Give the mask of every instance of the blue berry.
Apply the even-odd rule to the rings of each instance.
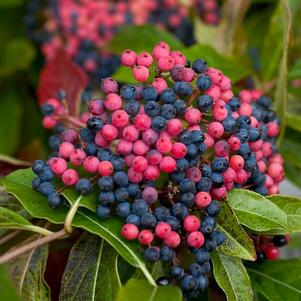
[[[54,175],[49,166],[45,165],[42,169],[39,174],[40,178],[43,182],[48,181],[52,181],[54,179]]]
[[[210,178],[208,177],[202,177],[200,181],[196,183],[196,187],[197,191],[202,191],[209,192],[212,186],[212,181],[210,176]]]
[[[203,290],[207,288],[209,284],[209,282],[207,276],[205,274],[201,274],[203,275],[199,275],[197,278],[198,282],[198,289]]]
[[[84,128],[80,129],[80,136],[81,140],[82,140],[87,143],[93,143],[95,138],[95,136],[93,132],[89,129],[87,128]]]
[[[101,177],[98,181],[98,187],[99,187],[101,191],[111,191],[113,189],[114,183],[112,177],[106,176],[105,177]]]
[[[60,143],[61,145],[61,140],[59,136],[57,135],[51,135],[48,140],[49,147],[53,150],[56,151],[60,150],[59,149]]]
[[[183,158],[181,159],[177,159],[176,162],[177,169],[178,171],[182,171],[186,170],[189,166],[189,163],[187,159]]]
[[[160,259],[165,262],[170,262],[174,259],[176,255],[174,250],[167,246],[163,246],[160,251]]]
[[[221,157],[217,157],[213,160],[212,165],[213,172],[214,171],[218,172],[222,172],[226,171],[229,166],[229,164],[226,158]]]
[[[50,195],[54,193],[55,191],[53,183],[46,181],[47,182],[42,182],[39,187],[39,192],[43,194],[43,195],[48,197]]]
[[[194,192],[195,190],[195,185],[193,181],[192,183],[192,181],[188,179],[183,179],[185,180],[182,180],[179,184],[180,191],[183,193]]]
[[[140,191],[139,185],[138,184],[130,183],[127,187],[127,189],[129,193],[130,196],[133,197],[139,197]]]
[[[157,116],[152,119],[152,127],[156,132],[160,132],[164,130],[166,127],[167,121],[164,117],[160,116]]]
[[[174,104],[176,102],[177,98],[177,97],[173,90],[168,88],[164,90],[163,90],[161,94],[160,93],[160,97],[163,102],[163,103],[170,104]]]
[[[201,265],[197,263],[192,263],[189,267],[189,272],[192,276],[196,277],[200,276],[203,272],[203,270]]]
[[[126,187],[128,184],[128,177],[127,173],[126,173],[123,171],[120,171],[116,172],[113,176],[114,181],[117,186],[122,187]]]
[[[113,154],[112,156],[112,151],[110,149],[106,148],[100,148],[97,154],[98,157],[100,161],[111,161]]]
[[[113,192],[111,191],[109,192],[100,192],[99,197],[98,199],[101,204],[106,206],[110,204],[113,204],[115,201],[115,196]]]
[[[250,128],[249,131],[249,141],[252,142],[258,141],[260,138],[260,133],[259,129],[255,128]]]
[[[203,132],[198,130],[193,130],[195,131],[191,131],[191,138],[193,143],[200,143],[204,142],[205,139],[204,134]]]
[[[125,221],[127,222],[125,223],[133,224],[137,226],[138,228],[140,225],[140,218],[141,220],[140,216],[139,216],[135,214],[131,214],[127,216]]]
[[[141,218],[140,222],[142,227],[149,228],[154,228],[156,225],[157,221],[155,215],[152,215],[154,214],[148,212],[148,213],[143,214],[141,217]]]
[[[131,207],[130,203],[126,202],[121,202],[123,203],[118,204],[116,208],[116,214],[121,217],[124,218],[125,218],[130,215],[131,211]]]
[[[111,209],[108,207],[101,205],[100,204],[97,208],[96,213],[98,217],[98,218],[103,220],[109,218],[111,214]]]
[[[52,114],[54,111],[54,107],[52,105],[48,104],[43,104],[41,107],[41,109],[43,116],[47,116]]]
[[[158,93],[156,89],[152,86],[147,86],[142,89],[141,94],[142,98],[146,101],[156,101],[158,97]]]
[[[182,281],[182,287],[183,291],[192,291],[196,289],[197,289],[198,285],[198,281],[197,280],[194,276],[190,275],[186,275]]]
[[[206,112],[208,111],[212,108],[213,104],[213,98],[211,96],[207,95],[202,95],[197,99],[197,103],[198,109],[202,112]]]
[[[235,134],[235,136],[242,142],[240,143],[244,143],[248,142],[250,137],[249,132],[247,129],[242,128],[238,130]]]
[[[175,231],[179,229],[181,225],[180,220],[173,216],[171,216],[167,218],[166,221],[171,227],[173,231],[174,230]]]
[[[174,91],[177,95],[182,96],[188,96],[192,94],[193,90],[191,86],[188,82],[175,82],[173,88]]]
[[[265,96],[261,96],[257,101],[257,104],[267,109],[269,109],[271,107],[272,103],[271,99],[269,97]]]
[[[127,101],[124,107],[124,109],[129,115],[133,117],[137,115],[138,114],[140,109],[140,105],[138,101],[132,100],[131,101]]]
[[[245,115],[242,115],[238,117],[236,121],[238,128],[240,128],[249,129],[251,125],[251,121],[250,117]]]
[[[144,252],[144,255],[147,261],[151,262],[155,262],[159,260],[160,258],[160,249],[156,247],[151,247],[147,248]]]
[[[91,155],[96,156],[97,152],[98,154],[99,147],[94,143],[88,143],[85,149],[85,153],[89,156]]]
[[[209,216],[205,216],[202,221],[200,229],[202,233],[206,234],[207,233],[211,233],[214,229],[216,225],[216,221],[213,217]]]
[[[92,190],[92,186],[91,182],[87,179],[80,179],[77,183],[75,187],[75,188],[77,192],[78,193],[82,195],[88,195],[91,191]]]
[[[214,231],[212,234],[213,238],[215,241],[217,245],[218,246],[224,243],[225,239],[224,233],[219,231]]]
[[[161,116],[168,120],[169,120],[175,117],[176,115],[176,110],[173,105],[169,104],[164,104],[161,108],[160,115],[161,113]]]
[[[182,194],[180,198],[180,202],[185,205],[185,206],[189,208],[193,207],[195,199],[194,193],[190,192]]]
[[[63,205],[64,201],[61,195],[57,193],[54,193],[48,196],[48,204],[51,208],[56,209],[60,208]]]
[[[184,219],[189,213],[187,207],[181,203],[174,203],[171,209],[172,214],[177,218],[182,219]]]
[[[148,116],[153,117],[158,116],[160,113],[160,108],[161,110],[159,103],[158,103],[154,101],[149,101],[145,104],[144,108],[145,112]]]
[[[207,63],[202,59],[196,59],[192,64],[192,69],[197,73],[204,73],[206,71]]]
[[[118,203],[126,201],[129,197],[129,193],[127,189],[128,188],[122,187],[120,187],[114,190],[115,199]]]
[[[201,264],[210,260],[210,255],[208,251],[201,249],[195,249],[194,252],[194,257],[197,263]]]
[[[225,131],[228,132],[232,133],[232,132],[236,130],[236,119],[233,117],[227,117],[222,123]]]
[[[239,155],[240,155],[246,160],[251,157],[252,151],[251,151],[249,146],[248,143],[242,143],[240,147],[238,151],[237,151]]]
[[[214,172],[211,177],[212,185],[215,187],[219,187],[223,186],[224,182],[223,176],[219,173]]]
[[[142,199],[138,199],[134,201],[132,205],[132,209],[133,213],[137,214],[137,215],[141,216],[148,212],[148,205],[145,201],[145,200]]]
[[[87,127],[92,130],[96,132],[100,130],[101,128],[102,130],[103,125],[104,125],[102,120],[99,118],[94,116],[90,118],[87,121]]]
[[[197,83],[198,88],[202,90],[206,90],[210,88],[212,84],[212,81],[209,76],[205,75],[200,75],[202,76],[199,76],[196,83]]]
[[[210,166],[206,164],[202,164],[200,170],[201,170],[202,176],[207,177],[211,177],[212,173],[211,167]]]
[[[120,171],[124,170],[126,163],[125,165],[125,160],[121,157],[119,157],[113,156],[111,162],[115,171]]]
[[[185,172],[183,171],[177,171],[172,173],[171,172],[170,178],[172,182],[178,183],[182,180],[186,178]]]
[[[176,267],[172,267],[170,271],[170,273],[171,277],[179,280],[183,278],[184,276],[184,272],[183,268],[175,266]]]
[[[180,136],[179,138],[180,142],[185,143],[183,144],[188,145],[192,143],[193,142],[192,137],[192,136],[191,132],[187,131],[184,131]]]
[[[128,85],[130,84],[122,86],[121,90],[120,88],[120,93],[121,97],[125,99],[126,100],[130,100],[135,99],[136,95],[137,92],[135,87],[132,85]]]
[[[186,105],[185,101],[184,101],[180,99],[179,99],[175,101],[174,106],[176,110],[177,114],[183,114],[185,111],[187,106]]]
[[[168,218],[170,217],[170,210],[169,208],[162,206],[158,206],[160,207],[156,207],[154,211],[154,214],[158,220],[159,221],[164,221]]]
[[[240,107],[241,102],[239,98],[238,97],[234,97],[232,98],[228,101],[227,106],[228,104],[233,112],[239,111],[238,110]]]
[[[39,187],[42,182],[40,178],[38,177],[37,177],[33,179],[32,184],[33,189],[36,189],[34,190],[39,191]]]
[[[206,211],[208,215],[214,217],[218,215],[220,211],[220,205],[219,201],[215,200],[212,200],[210,204],[206,207]]]

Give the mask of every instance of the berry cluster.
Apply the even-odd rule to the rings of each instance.
[[[275,150],[275,140],[279,130],[278,120],[270,108],[270,100],[256,91],[243,91],[236,98],[231,90],[231,80],[219,70],[207,66],[203,59],[197,59],[191,65],[180,51],[171,51],[168,44],[160,42],[154,48],[152,53],[145,52],[138,54],[128,49],[121,55],[121,63],[132,70],[133,76],[138,82],[134,85],[124,85],[119,89],[117,82],[111,78],[103,79],[101,87],[105,95],[104,99],[94,99],[89,102],[89,110],[79,118],[70,117],[64,100],[51,99],[41,107],[44,115],[43,125],[47,128],[56,130],[57,134],[51,137],[51,141],[55,154],[46,162],[36,161],[32,170],[38,175],[33,182],[33,187],[47,197],[50,206],[56,208],[64,201],[54,186],[54,177],[59,177],[65,186],[74,186],[79,194],[86,195],[97,185],[99,192],[97,214],[100,219],[106,219],[115,214],[125,221],[120,234],[127,240],[137,240],[144,248],[145,258],[151,262],[161,260],[171,265],[170,278],[159,279],[158,284],[166,284],[171,281],[180,283],[185,296],[194,297],[209,285],[206,273],[210,272],[210,252],[223,243],[224,234],[216,230],[216,217],[220,210],[219,201],[234,187],[252,189],[262,194],[278,192],[278,184],[283,178],[282,158]],[[194,262],[184,269],[181,265],[181,251],[185,246],[191,254]],[[80,169],[85,171],[86,178],[80,178]]]
[[[118,31],[125,25],[140,25],[148,23],[153,24],[166,29],[172,32],[187,45],[194,43],[192,22],[188,18],[188,8],[184,6],[177,0],[157,0],[153,1],[127,0],[112,1],[106,0],[73,1],[67,0],[48,0],[47,6],[42,0],[37,0],[33,1],[29,1],[26,22],[28,33],[33,40],[41,45],[42,54],[50,61],[56,54],[58,50],[63,49],[94,78],[103,78],[112,74],[119,65],[119,58],[105,50],[105,46]]]
[[[196,7],[201,18],[205,23],[212,25],[218,25],[219,21],[219,4],[217,0],[195,0],[195,2],[194,6]]]

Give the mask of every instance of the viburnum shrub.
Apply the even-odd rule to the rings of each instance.
[[[154,24],[171,32],[187,45],[195,44],[193,25],[189,17],[189,8],[195,8],[198,14],[206,23],[216,25],[219,19],[218,5],[216,0],[191,0],[185,5],[178,0],[161,0],[145,1],[135,0],[127,1],[123,0],[115,1],[105,0],[101,1],[95,0],[84,1],[54,0],[43,1],[39,0],[33,0],[28,2],[27,14],[25,20],[28,34],[33,41],[40,45],[42,53],[48,62],[54,59],[59,51],[64,50],[73,60],[84,68],[86,72],[92,75],[92,79],[110,76],[119,66],[120,61],[118,56],[105,49],[110,40],[126,25],[133,25]]]
[[[101,221],[116,215],[124,220],[124,224],[120,230],[121,236],[127,240],[139,240],[146,260],[152,262],[161,261],[170,264],[170,274],[156,280],[158,284],[178,283],[187,298],[195,297],[208,286],[207,273],[211,272],[210,253],[225,241],[224,233],[216,229],[216,219],[220,211],[220,203],[227,197],[227,192],[235,188],[253,190],[262,195],[278,194],[279,184],[284,179],[283,159],[276,149],[276,140],[279,133],[279,120],[271,108],[271,100],[257,91],[242,90],[236,97],[231,89],[231,80],[219,70],[208,66],[201,57],[190,63],[180,51],[171,50],[168,44],[161,42],[154,46],[153,53],[143,52],[138,54],[128,48],[121,55],[121,64],[130,69],[137,83],[120,85],[112,78],[103,79],[101,86],[104,98],[93,99],[88,102],[88,112],[83,112],[80,117],[70,116],[63,92],[56,98],[50,98],[42,107],[44,128],[55,130],[55,135],[51,136],[50,143],[53,153],[47,162],[39,160],[35,162],[32,169],[36,176],[32,184],[34,189],[47,197],[49,206],[58,209],[64,204],[63,190],[72,185],[77,193],[84,196],[96,190],[98,195],[96,214]],[[253,235],[259,259],[276,259],[279,255],[278,247],[287,243],[288,238],[284,236],[263,236]],[[188,264],[182,261],[182,252],[191,253],[193,260]]]

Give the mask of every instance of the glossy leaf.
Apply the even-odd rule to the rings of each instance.
[[[82,69],[68,58],[66,54],[60,51],[55,58],[47,64],[44,67],[41,72],[39,81],[38,92],[39,104],[43,104],[45,102],[50,98],[56,98],[59,91],[63,89],[67,94],[67,99],[69,110],[71,115],[75,115],[79,112],[79,108],[81,99],[80,94],[86,86],[88,82],[87,76]]]
[[[130,68],[127,68],[123,66],[120,66],[112,76],[114,79],[120,82],[125,83],[130,83],[135,84],[136,82],[136,81],[133,76],[132,71]]]
[[[225,292],[228,301],[253,301],[253,294],[250,280],[246,270],[240,259],[233,257],[224,255],[214,251],[211,255],[213,266],[213,273],[216,281],[221,288]]]
[[[0,77],[8,76],[19,70],[25,70],[29,67],[35,56],[35,49],[32,44],[28,40],[21,38],[15,38],[6,42],[6,44],[2,46],[1,56],[0,61]]]
[[[281,301],[285,300],[294,301],[299,301],[301,297],[301,275],[300,271],[301,267],[301,259],[290,259],[292,260],[287,260],[267,261],[261,264],[255,264],[247,268],[247,270],[250,276],[254,289],[264,296],[270,301]]]
[[[118,251],[119,254],[132,265],[140,269],[151,284],[156,284],[145,266],[144,256],[139,252],[139,245],[137,242],[127,241],[121,237],[120,230],[123,224],[122,220],[116,217],[111,218],[105,221],[101,221],[97,218],[96,214],[85,208],[80,208],[77,212],[73,220],[72,225],[86,230],[103,238]],[[30,169],[15,172],[4,178],[3,182],[7,191],[15,196],[29,213],[34,217],[46,219],[54,223],[63,224],[68,211],[68,207],[64,206],[58,210],[56,210],[49,208],[46,198],[34,191],[31,187],[31,182],[34,176]]]
[[[164,41],[170,45],[171,49],[176,50],[184,46],[183,44],[171,34],[161,28],[160,29],[154,26],[150,25],[144,25],[140,26],[126,26],[121,29],[111,40],[106,47],[113,52],[119,54],[123,52],[125,48],[129,48],[137,52],[146,51],[152,52],[155,44],[161,41]]]
[[[301,187],[301,180],[300,176],[301,172],[301,168],[300,168],[289,162],[285,162],[284,164],[285,170],[285,174],[287,179],[288,179],[295,185]]]
[[[288,218],[288,223],[290,231],[291,232],[300,232],[301,230],[301,199],[296,197],[290,196],[276,195],[274,195],[267,198],[280,208],[287,214]]]
[[[0,265],[0,281],[1,285],[0,294],[0,300],[6,301],[4,300],[17,301],[21,301],[21,298],[18,293],[9,275],[7,267],[3,265]]]
[[[186,55],[187,59],[188,58],[192,61],[198,58],[203,58],[207,62],[209,67],[213,66],[222,70],[225,75],[231,78],[232,82],[236,82],[244,78],[252,73],[251,69],[243,65],[238,62],[227,57],[221,55],[213,48],[207,45],[194,45],[194,46],[180,50]]]
[[[272,230],[283,229],[287,230],[288,227],[287,222],[287,216],[284,211],[283,211],[269,200],[263,196],[254,192],[247,190],[240,189],[231,190],[228,194],[227,199],[230,206],[237,216],[240,223],[253,230],[258,231],[267,231]]]
[[[116,267],[116,262],[118,254],[114,249],[98,236],[92,235],[86,232],[80,238],[73,247],[69,256],[62,280],[60,294],[60,300],[80,300],[82,299],[92,301],[113,301],[120,285],[119,278]]]
[[[233,256],[252,261],[256,259],[256,253],[253,242],[247,234],[239,224],[238,220],[234,212],[232,211],[227,202],[221,202],[221,211],[217,218],[218,225],[218,229],[224,233],[226,240],[218,249],[219,252],[229,256]]]
[[[120,289],[117,295],[116,301],[164,301],[168,300],[177,301],[182,301],[182,296],[181,292],[179,288],[175,286],[150,286],[147,282],[143,280],[132,279],[127,282],[127,284]]]
[[[294,63],[294,64],[289,70],[288,77],[290,80],[295,79],[300,79],[301,77],[301,59],[297,59]]]
[[[50,301],[50,291],[44,280],[44,275],[48,254],[48,247],[47,245],[32,250],[29,252],[9,262],[10,266],[10,272],[11,276],[15,283],[21,296],[22,296],[22,301]]]

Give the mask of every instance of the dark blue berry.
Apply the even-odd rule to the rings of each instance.
[[[164,130],[166,127],[167,122],[166,118],[165,118],[161,116],[157,116],[152,119],[152,127],[156,132],[160,132]]]
[[[235,97],[231,98],[227,104],[228,104],[233,112],[239,111],[238,110],[240,107],[241,102],[239,98],[238,97]]]
[[[144,252],[144,255],[147,261],[151,262],[155,262],[159,260],[160,258],[160,249],[156,247],[151,247],[147,248]]]
[[[161,111],[160,112],[161,116],[168,120],[169,120],[175,117],[176,115],[176,110],[174,106],[174,105],[169,104],[165,104],[161,107]]]
[[[212,84],[212,81],[209,76],[205,75],[200,75],[202,76],[199,76],[196,83],[197,83],[198,88],[202,90],[206,90],[210,88]]]
[[[93,132],[89,129],[87,128],[84,128],[80,129],[80,136],[81,140],[82,140],[87,143],[93,143],[95,138],[95,136]]]
[[[100,192],[99,197],[99,202],[103,205],[108,206],[106,205],[113,204],[115,201],[115,196],[113,192],[111,191],[109,192]]]
[[[177,218],[182,219],[184,219],[189,213],[187,208],[184,204],[180,203],[174,203],[171,209],[172,214]]]
[[[144,109],[145,112],[148,116],[153,117],[158,116],[160,113],[160,108],[161,110],[159,103],[158,103],[154,101],[149,101],[145,104]]]
[[[201,264],[210,260],[210,255],[208,251],[201,249],[195,249],[194,252],[194,257],[197,263]]]
[[[212,200],[210,204],[206,207],[206,210],[207,214],[214,217],[218,215],[220,211],[220,205],[219,201],[215,200]]]
[[[35,160],[32,167],[32,171],[37,175],[39,175],[41,172],[44,166],[45,168],[46,164],[44,161],[40,160],[36,160],[36,162]]]
[[[170,273],[171,277],[179,280],[183,278],[184,276],[184,269],[180,267],[174,266],[176,267],[172,267],[170,271]]]
[[[45,181],[52,181],[54,177],[54,175],[49,166],[45,165],[47,166],[44,166],[39,174],[40,179],[44,182]]]
[[[87,127],[92,130],[96,132],[100,130],[103,126],[104,125],[102,120],[99,118],[94,116],[90,118],[87,121]]]
[[[58,193],[54,193],[48,196],[48,203],[49,207],[54,208],[52,209],[57,209],[61,207],[63,205],[64,201],[63,197],[59,194]]]
[[[170,262],[174,259],[176,254],[175,255],[175,251],[171,248],[167,246],[163,246],[160,251],[160,259],[165,262]]]
[[[128,223],[136,225],[138,228],[140,225],[140,216],[139,216],[135,214],[131,214],[129,215],[128,215],[126,219],[126,223]]]
[[[163,102],[163,103],[170,104],[174,104],[177,99],[177,97],[175,93],[172,89],[166,88],[168,89],[163,90],[161,94],[160,93],[160,97]]]
[[[212,163],[212,167],[213,171],[217,172],[221,172],[219,173],[226,171],[229,166],[229,164],[226,158],[221,157],[216,157],[213,161]]]
[[[207,95],[203,95],[199,97],[198,96],[197,103],[198,109],[202,112],[206,112],[210,110],[212,108],[213,104],[213,98],[211,96]]]
[[[43,116],[47,116],[52,114],[54,111],[54,107],[52,105],[48,104],[43,104],[41,107],[41,109]]]
[[[112,156],[112,151],[110,149],[106,148],[100,148],[97,154],[98,157],[100,161],[111,161],[113,154]]]
[[[125,99],[126,100],[130,100],[135,99],[136,95],[137,92],[135,87],[132,85],[128,85],[130,84],[122,86],[121,90],[120,88],[120,93],[121,97]]]
[[[132,100],[131,101],[127,101],[124,107],[124,109],[129,115],[133,117],[134,116],[135,116],[139,113],[140,107],[140,105],[138,101]]]
[[[113,189],[114,185],[113,178],[108,176],[104,176],[106,177],[101,177],[98,181],[98,187],[99,187],[101,191],[111,191]]]
[[[92,190],[92,186],[91,182],[87,179],[80,179],[77,183],[75,187],[75,188],[77,192],[78,193],[82,195],[88,195],[91,191]]]
[[[207,177],[202,177],[200,181],[196,183],[196,187],[197,191],[202,191],[209,192],[212,186],[212,182],[211,178]]]
[[[126,202],[121,202],[123,203],[118,204],[116,208],[116,214],[121,217],[124,218],[125,218],[130,215],[131,211],[131,207],[130,203]]]
[[[191,86],[188,82],[175,82],[173,88],[174,91],[177,95],[182,96],[188,96],[192,94],[193,90]]]
[[[148,212],[148,213],[143,214],[141,217],[141,218],[140,222],[142,227],[149,228],[154,228],[156,225],[157,221],[155,215],[152,215],[154,214]]]
[[[53,183],[51,182],[45,181],[47,182],[42,182],[39,187],[39,192],[43,194],[44,196],[48,196],[47,197],[55,192],[55,189]]]
[[[127,189],[128,188],[122,187],[120,187],[114,190],[115,199],[118,203],[126,201],[129,197],[129,193]]]
[[[205,216],[202,221],[200,229],[202,233],[206,234],[207,233],[211,233],[214,229],[216,225],[216,221],[215,218],[214,218],[210,216]]]
[[[129,193],[130,196],[133,197],[139,197],[140,191],[139,185],[138,184],[130,183],[127,187],[127,189]]]
[[[145,200],[142,199],[138,199],[134,201],[132,205],[132,209],[133,213],[137,214],[137,215],[141,216],[147,213],[149,208],[148,209],[148,205],[145,201]]]
[[[111,214],[111,209],[108,207],[101,205],[100,204],[97,208],[96,213],[98,217],[98,218],[103,220],[109,218]]]
[[[142,88],[141,94],[142,98],[146,101],[156,101],[158,97],[158,93],[156,89],[152,86],[146,86]]]
[[[204,73],[206,71],[207,63],[202,59],[196,59],[192,64],[192,69],[197,73]]]
[[[176,110],[177,114],[181,114],[185,112],[187,106],[186,105],[185,101],[184,101],[180,99],[179,99],[175,101],[174,106]]]
[[[126,172],[122,171],[117,171],[119,172],[116,172],[113,176],[114,181],[117,186],[122,187],[126,187],[128,184],[128,176]]]

